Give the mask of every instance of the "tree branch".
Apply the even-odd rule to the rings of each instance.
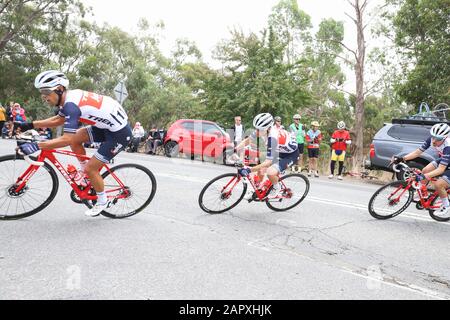
[[[356,51],[353,50],[348,47],[341,41],[336,40],[332,39],[318,39],[321,41],[328,41],[336,43],[340,45],[355,56],[355,58],[357,58],[357,54]]]
[[[333,87],[333,88],[337,90],[348,94],[349,95],[354,96],[355,94],[345,90],[336,86],[332,83],[329,84]]]
[[[0,6],[0,14],[7,8],[12,1],[13,0],[9,0],[5,2],[2,6],[1,8]]]

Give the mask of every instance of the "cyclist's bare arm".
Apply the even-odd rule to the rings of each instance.
[[[52,140],[40,142],[38,144],[39,148],[44,150],[48,150],[65,147],[70,145],[75,134],[71,133],[65,133],[60,137]]]
[[[239,143],[236,147],[236,152],[237,152],[242,149],[250,143],[250,137],[245,138],[241,143]]]
[[[405,161],[409,161],[414,159],[421,155],[424,152],[419,149],[418,149],[414,151],[403,157],[403,158]]]
[[[58,115],[44,120],[33,121],[33,126],[36,128],[52,128],[64,125],[65,121],[65,117],[62,117]]]

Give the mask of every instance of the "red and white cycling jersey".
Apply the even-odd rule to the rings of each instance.
[[[272,126],[267,137],[268,138],[262,137],[267,143],[267,154],[266,158],[270,160],[276,155],[280,155],[289,154],[296,151],[298,148],[298,144],[296,138],[297,137],[284,129],[278,129],[274,126]],[[251,136],[254,141],[256,138],[256,130]]]
[[[114,132],[118,131],[125,127],[128,123],[128,118],[126,113],[121,105],[117,101],[110,97],[100,95],[95,93],[79,90],[68,90],[66,96],[65,104],[60,108],[59,115],[65,117],[66,121],[64,127],[64,132],[75,133],[78,128],[78,122],[86,123],[101,129],[105,129]]]

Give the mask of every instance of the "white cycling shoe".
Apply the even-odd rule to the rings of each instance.
[[[445,207],[441,206],[441,208],[435,211],[434,210],[434,215],[441,218],[446,219],[446,218],[450,218],[450,205],[449,207]]]
[[[90,209],[86,211],[85,210],[85,215],[90,217],[94,217],[99,215],[101,212],[110,207],[111,201],[110,203],[109,201],[104,204],[96,204]]]

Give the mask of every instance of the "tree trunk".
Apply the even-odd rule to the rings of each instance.
[[[364,37],[363,20],[363,13],[367,0],[363,1],[362,5],[360,0],[354,0],[354,6],[356,13],[356,17],[355,21],[357,28],[357,51],[355,68],[356,84],[355,122],[355,127],[354,129],[356,138],[355,141],[355,152],[352,159],[353,172],[360,172],[364,161],[363,145],[364,137],[364,105],[365,101],[364,86],[364,72],[365,54],[366,46]]]

